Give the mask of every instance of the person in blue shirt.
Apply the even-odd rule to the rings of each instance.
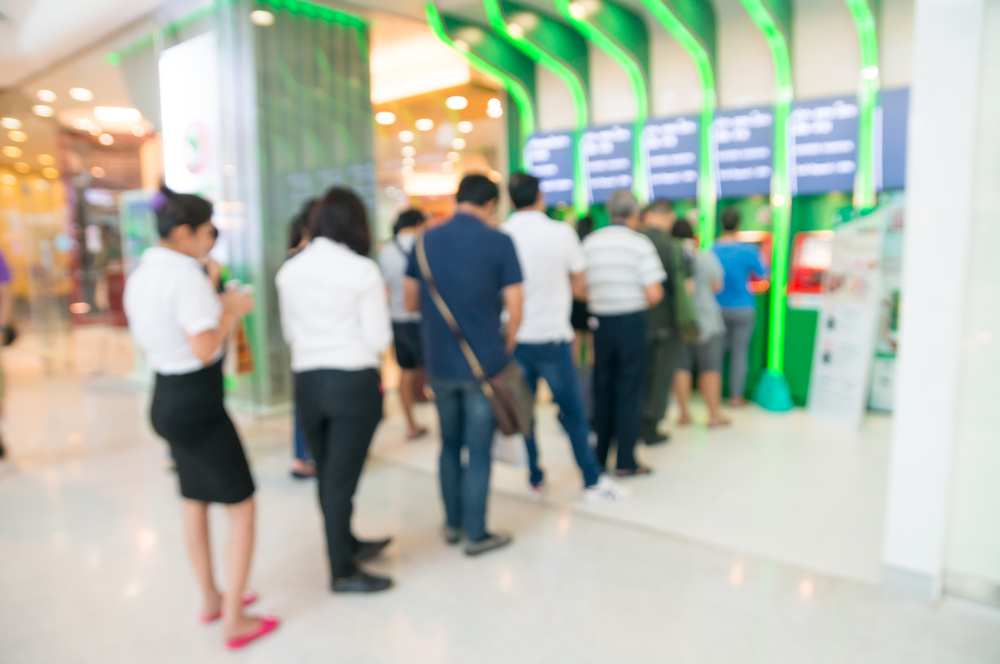
[[[499,187],[485,175],[473,174],[465,176],[458,187],[456,213],[449,221],[421,236],[431,278],[488,377],[496,376],[512,361],[523,310],[522,272],[512,238],[493,227],[499,199]],[[493,411],[448,325],[432,299],[418,259],[419,247],[409,255],[403,294],[407,310],[421,312],[421,326],[426,370],[434,393],[440,422],[442,445],[439,462],[439,477],[446,516],[445,541],[457,545],[464,535],[466,541],[465,554],[474,556],[503,547],[513,541],[509,535],[487,531],[486,514],[490,484],[491,450],[496,425]],[[467,450],[467,463],[462,463],[463,448]],[[505,325],[500,318],[505,310],[507,314]]]
[[[739,210],[729,207],[722,214],[723,233],[714,246],[714,251],[723,267],[724,273],[723,289],[717,295],[726,329],[725,348],[729,355],[729,370],[730,404],[734,406],[742,406],[746,404],[745,394],[749,347],[755,323],[755,303],[753,294],[749,290],[748,283],[751,276],[761,278],[766,276],[768,271],[761,261],[759,249],[753,245],[741,242],[738,236],[741,220]]]

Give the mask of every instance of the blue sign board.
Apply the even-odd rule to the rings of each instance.
[[[631,190],[633,185],[633,130],[630,124],[617,124],[585,130],[580,144],[584,155],[588,198],[591,203],[605,203],[614,191],[623,189]]]
[[[525,147],[526,170],[541,180],[541,186],[547,205],[573,205],[574,171],[574,143],[572,133],[568,132],[534,134],[529,138]]]
[[[876,146],[881,147],[882,152],[881,157],[876,159],[876,167],[881,166],[881,173],[877,173],[876,181],[880,190],[901,190],[905,188],[906,178],[908,115],[910,95],[909,89],[884,90],[880,94],[880,109],[875,126],[881,131],[881,141],[876,136]]]
[[[696,196],[699,173],[699,120],[697,116],[683,116],[651,121],[646,125],[643,134],[643,147],[647,157],[649,192],[649,199],[677,199],[692,198]]]
[[[820,194],[835,191],[853,191],[857,166],[859,119],[859,109],[856,96],[797,102],[792,111],[790,126],[793,148],[792,157],[793,171],[791,181],[793,193],[801,195]]]
[[[720,110],[716,115],[713,129],[713,144],[720,198],[728,198],[766,194],[770,192],[772,169],[773,111],[769,106],[731,111]]]

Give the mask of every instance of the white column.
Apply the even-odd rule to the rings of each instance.
[[[956,442],[970,248],[975,204],[976,155],[981,122],[995,122],[994,118],[980,118],[981,70],[996,63],[983,62],[984,17],[987,4],[997,0],[916,0],[904,256],[903,295],[897,401],[890,468],[884,559],[886,585],[927,597],[937,597],[941,592],[948,532]]]

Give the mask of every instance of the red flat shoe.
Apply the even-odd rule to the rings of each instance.
[[[218,621],[222,616],[222,611],[209,614],[203,614],[200,619],[201,623],[207,625]],[[248,607],[254,604],[258,601],[259,597],[257,593],[251,592],[244,595],[242,602],[243,608]]]
[[[276,630],[280,624],[280,620],[274,617],[269,616],[260,618],[261,622],[257,629],[249,633],[228,639],[226,645],[229,650],[239,650],[249,645],[259,639]]]

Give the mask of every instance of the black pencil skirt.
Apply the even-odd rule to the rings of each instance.
[[[154,431],[168,442],[176,467],[181,495],[187,499],[211,503],[236,504],[254,495],[255,487],[239,435],[225,409],[222,365],[221,361],[199,371],[178,375],[156,375],[151,411],[151,420]]]

